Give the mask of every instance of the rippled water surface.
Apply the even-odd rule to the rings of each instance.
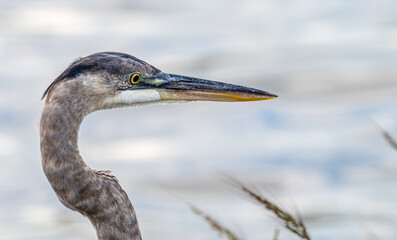
[[[164,71],[256,87],[278,94],[280,98],[270,101],[246,103],[224,103],[202,102],[105,111],[92,114],[83,123],[80,134],[80,147],[85,160],[93,169],[111,169],[128,193],[136,209],[144,239],[220,239],[204,221],[191,212],[185,202],[193,203],[247,239],[271,239],[275,228],[281,228],[280,239],[295,239],[274,216],[248,201],[222,179],[221,174],[231,175],[255,187],[287,209],[302,216],[313,239],[325,240],[338,239],[397,239],[397,154],[382,138],[372,122],[377,122],[397,137],[397,3],[393,1],[316,1],[312,0],[294,1],[224,0],[182,1],[128,0],[104,1],[2,1],[0,8],[0,239],[8,240],[37,239],[96,239],[95,232],[87,219],[61,206],[42,172],[39,148],[38,123],[43,102],[40,98],[46,87],[76,58],[100,51],[119,51],[129,53],[154,65]]]

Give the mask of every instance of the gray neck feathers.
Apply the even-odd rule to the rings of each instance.
[[[99,97],[96,95],[81,91],[82,87],[78,81],[70,81],[61,88],[57,86],[47,98],[40,121],[40,140],[43,169],[48,180],[60,200],[66,207],[79,212],[89,218],[97,232],[98,239],[103,240],[117,239],[140,240],[141,236],[134,210],[126,194],[118,183],[116,178],[103,171],[94,171],[86,165],[79,153],[78,144],[78,131],[84,116],[95,110],[95,105]]]

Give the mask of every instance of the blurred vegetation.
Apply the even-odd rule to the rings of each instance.
[[[262,206],[269,211],[275,214],[276,217],[281,220],[286,228],[291,232],[298,236],[302,239],[310,240],[310,238],[305,225],[301,217],[299,215],[297,218],[274,202],[266,198],[253,189],[233,178],[229,178],[234,186],[238,188],[240,192],[247,196],[252,200]],[[209,215],[204,213],[195,206],[191,206],[192,211],[199,216],[205,219],[207,223],[222,236],[230,240],[242,240],[243,238],[239,237],[229,229],[225,227]],[[277,228],[274,233],[273,239],[277,240],[279,235],[279,231]]]
[[[301,217],[300,216],[296,217],[287,211],[281,208],[280,206],[266,198],[251,188],[235,179],[229,177],[234,186],[238,188],[242,192],[255,202],[259,204],[269,211],[275,214],[275,216],[283,222],[285,227],[291,232],[298,236],[302,239],[310,240],[310,238],[306,227]],[[229,229],[225,227],[211,216],[205,213],[196,207],[191,204],[191,210],[200,217],[204,218],[207,223],[222,236],[229,240],[244,240]],[[393,149],[397,151],[397,141],[390,132],[381,127],[378,123],[374,122],[374,125],[379,132],[383,138]],[[366,238],[369,240],[377,240],[379,239],[374,233],[366,234]],[[273,237],[273,240],[278,240],[280,231],[279,229],[275,229]]]
[[[374,122],[374,125],[380,133],[384,139],[393,149],[397,151],[397,142],[395,138],[386,130],[381,127],[378,123]]]

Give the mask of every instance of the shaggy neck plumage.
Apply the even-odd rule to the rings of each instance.
[[[106,172],[100,172],[94,171],[87,166],[80,155],[78,147],[78,133],[80,125],[85,115],[91,111],[88,105],[94,103],[87,99],[81,99],[79,94],[73,94],[73,90],[75,86],[71,84],[68,91],[59,92],[55,91],[52,95],[48,96],[42,113],[40,125],[40,140],[43,169],[53,189],[62,203],[67,207],[71,209],[79,212],[89,218],[97,232],[98,239],[103,240],[117,239],[140,240],[141,236],[135,213],[127,195],[120,186],[115,178]]]

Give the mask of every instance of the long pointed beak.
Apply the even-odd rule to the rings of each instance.
[[[271,93],[253,88],[245,87],[226,83],[195,78],[167,73],[159,73],[151,84],[159,93],[163,100],[176,100],[199,101],[221,101],[225,102],[244,101],[255,101],[272,99],[278,97]]]

